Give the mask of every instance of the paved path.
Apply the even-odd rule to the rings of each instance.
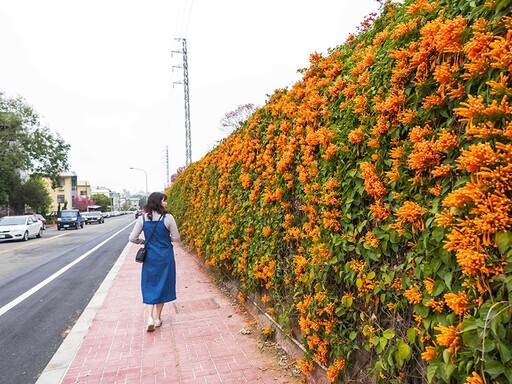
[[[261,351],[255,338],[239,331],[249,327],[246,315],[223,294],[193,256],[187,252],[179,245],[175,246],[177,266],[177,301],[166,304],[162,316],[163,324],[153,332],[145,332],[145,319],[140,290],[140,265],[133,261],[137,247],[129,243],[93,299],[39,379],[37,384],[156,383],[205,384],[266,383],[293,384],[301,382],[280,369],[277,361]]]

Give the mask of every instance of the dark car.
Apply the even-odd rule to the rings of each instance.
[[[136,219],[143,214],[143,211],[141,210],[137,210],[135,213],[135,219]]]
[[[76,229],[84,227],[85,220],[80,211],[75,209],[69,210],[62,210],[57,220],[57,228],[60,232],[61,229],[74,228]]]
[[[88,212],[83,212],[82,215],[84,216],[85,220],[85,224],[97,223],[99,224],[104,223],[104,216],[102,212],[100,211],[92,211]]]

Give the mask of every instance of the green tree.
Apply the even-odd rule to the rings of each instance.
[[[13,193],[22,181],[19,173],[23,172],[49,178],[54,186],[57,185],[61,172],[68,169],[68,153],[70,146],[57,134],[52,133],[47,127],[40,124],[39,117],[32,107],[27,104],[22,97],[12,98],[5,97],[4,93],[0,92],[0,202],[12,202]]]
[[[103,212],[110,211],[110,208],[112,203],[111,198],[108,197],[103,194],[94,194],[93,196],[92,194],[92,199],[96,205],[100,205]]]
[[[52,202],[50,194],[43,179],[38,176],[32,176],[27,180],[17,185],[12,194],[12,202],[11,204],[16,214],[26,214],[28,207],[30,212],[38,212],[44,214],[46,214]]]

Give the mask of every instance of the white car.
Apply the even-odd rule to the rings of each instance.
[[[11,240],[21,240],[26,241],[31,237],[42,237],[43,233],[43,226],[42,222],[32,215],[24,215],[22,216],[5,216],[0,219],[0,242]]]

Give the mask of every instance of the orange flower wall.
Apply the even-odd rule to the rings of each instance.
[[[243,297],[264,298],[260,304],[288,335],[301,341],[306,352],[299,364],[307,378],[314,369],[325,370],[326,381],[334,382],[437,383],[512,382],[512,24],[510,0],[451,1],[409,0],[385,3],[378,18],[366,20],[358,33],[325,55],[313,54],[301,80],[288,89],[279,89],[244,124],[199,161],[186,168],[168,190],[170,206],[178,222],[183,239],[206,263],[239,284]]]

